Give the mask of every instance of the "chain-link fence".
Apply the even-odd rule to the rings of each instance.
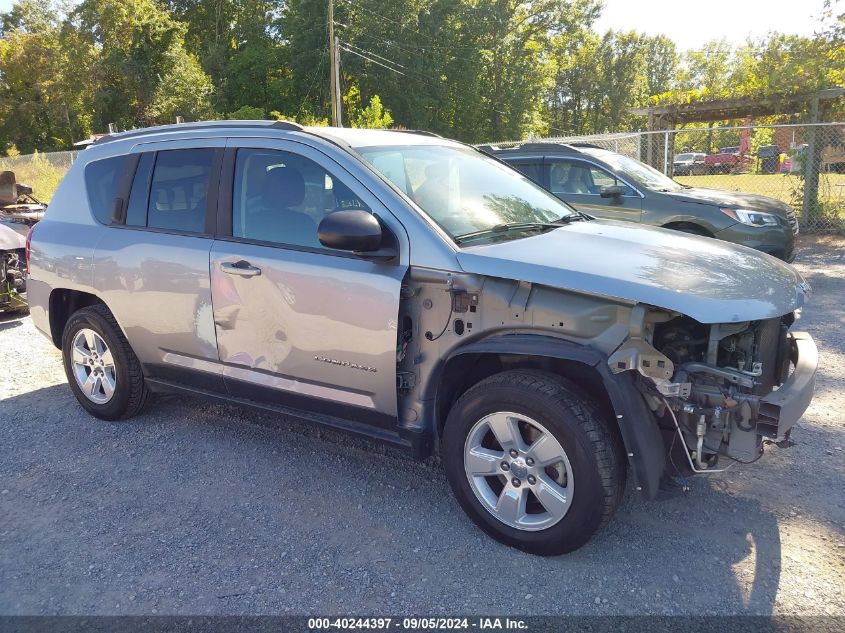
[[[35,197],[44,202],[49,202],[57,186],[78,155],[76,151],[65,152],[37,153],[26,155],[0,157],[0,171],[13,171],[17,182],[31,186]]]
[[[812,232],[845,231],[845,123],[824,123],[768,126],[702,127],[662,131],[528,139],[534,142],[588,143],[638,159],[671,176],[684,185],[758,194],[784,201],[793,207],[803,229]],[[506,147],[529,141],[494,143],[500,147]]]

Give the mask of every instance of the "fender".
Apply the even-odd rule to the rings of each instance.
[[[514,355],[552,358],[579,363],[594,370],[601,379],[610,401],[624,444],[628,460],[633,472],[637,489],[648,499],[656,498],[665,466],[666,453],[662,437],[657,422],[634,383],[631,372],[616,374],[611,373],[607,361],[607,356],[597,350],[561,339],[542,335],[520,334],[497,335],[463,346],[452,351],[440,366],[439,374],[453,358],[468,354],[483,354]],[[439,380],[431,382],[439,385]]]

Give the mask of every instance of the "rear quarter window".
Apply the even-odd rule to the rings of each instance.
[[[84,173],[86,187],[92,213],[99,222],[106,225],[111,224],[115,198],[119,196],[119,190],[129,162],[129,156],[121,155],[92,162],[86,165]]]

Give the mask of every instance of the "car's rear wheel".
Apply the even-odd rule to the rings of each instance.
[[[452,408],[444,430],[442,452],[447,476],[459,503],[476,524],[499,541],[531,553],[546,555],[566,553],[583,545],[608,521],[620,499],[626,469],[616,438],[591,404],[575,393],[571,385],[550,374],[525,370],[515,370],[495,375],[470,388]]]
[[[80,404],[91,414],[104,420],[116,420],[130,417],[138,413],[145,405],[149,395],[138,360],[111,313],[104,305],[94,305],[80,310],[72,315],[65,326],[62,341],[63,362],[69,385]]]
[[[678,224],[674,224],[666,225],[664,228],[670,229],[689,234],[705,237],[713,237],[713,235],[704,228],[694,224],[686,223],[682,223]]]

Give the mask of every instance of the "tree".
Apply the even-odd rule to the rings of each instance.
[[[218,111],[233,111],[244,105],[272,109],[288,104],[284,98],[288,90],[289,73],[286,68],[285,51],[280,38],[280,24],[278,18],[278,3],[267,0],[171,0],[168,4],[175,18],[186,24],[185,47],[200,60],[203,69],[212,79],[214,85],[213,104]]]
[[[44,31],[32,33],[16,29],[9,32],[0,40],[0,131],[0,142],[4,148],[13,142],[23,153],[29,153],[38,148],[50,148],[69,145],[72,138],[67,111],[61,97],[62,88],[61,55],[57,33],[52,27]]]
[[[360,93],[357,87],[352,86],[343,98],[346,109],[346,117],[350,127],[377,129],[385,129],[390,127],[393,122],[390,112],[384,108],[378,95],[371,97],[369,103],[366,107],[362,107]]]
[[[20,31],[28,33],[44,33],[55,29],[58,23],[59,15],[52,0],[18,0],[7,13],[0,13],[0,37],[15,31]]]
[[[679,75],[678,85],[681,90],[697,90],[709,94],[718,94],[727,89],[731,68],[731,58],[732,48],[726,40],[720,39],[706,43],[701,50],[687,51],[683,57],[683,66]]]
[[[632,116],[628,112],[629,107],[641,105],[645,102],[648,96],[646,57],[646,44],[642,36],[633,31],[625,32],[608,31],[603,38],[596,52],[597,64],[599,77],[597,85],[597,106],[593,108],[593,130],[602,131],[623,129]]]
[[[177,113],[193,119],[211,114],[210,100],[211,82],[198,65],[196,58],[184,49],[185,25],[173,19],[167,10],[153,0],[83,0],[70,16],[66,25],[67,37],[86,45],[92,53],[88,60],[88,73],[95,85],[91,104],[96,128],[103,129],[112,121],[125,128],[169,121]]]
[[[670,91],[674,86],[678,67],[678,56],[675,43],[663,34],[658,36],[645,38],[645,52],[648,96],[657,95]]]

